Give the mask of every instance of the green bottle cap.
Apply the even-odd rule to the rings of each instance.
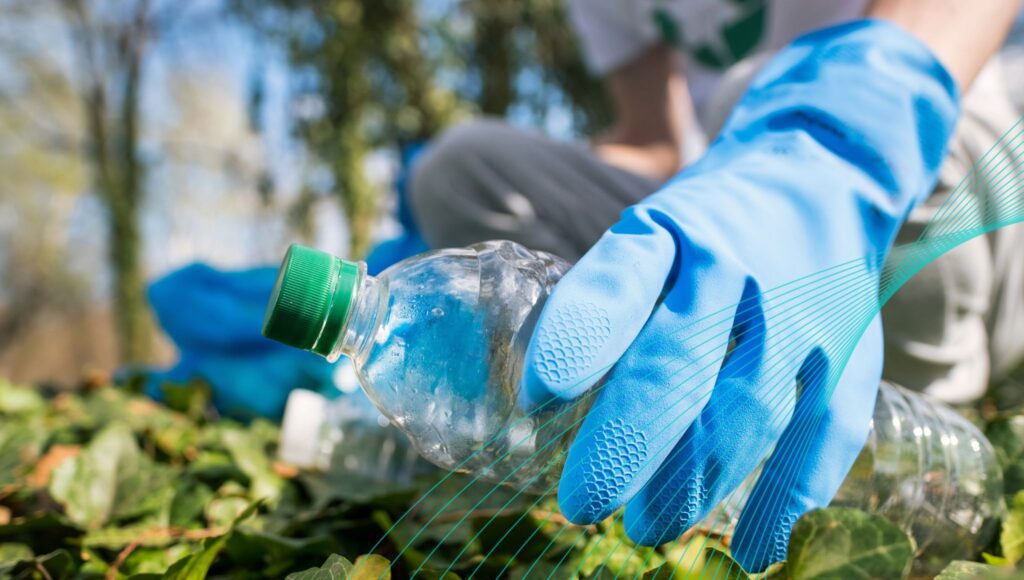
[[[265,337],[325,356],[329,355],[341,330],[356,294],[356,288],[360,271],[358,263],[343,260],[324,252],[297,244],[289,246],[280,268],[264,319],[262,332]]]

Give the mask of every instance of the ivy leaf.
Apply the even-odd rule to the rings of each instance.
[[[199,483],[181,484],[175,493],[169,508],[168,518],[170,526],[187,527],[198,522],[208,504],[212,501],[215,496],[214,492],[206,485]]]
[[[211,404],[212,392],[207,383],[198,380],[185,384],[163,383],[160,388],[165,403],[169,408],[179,412],[197,422],[203,420]]]
[[[915,547],[913,541],[899,528],[881,516],[850,508],[826,508],[808,512],[794,526],[788,552],[787,567],[790,577],[810,580],[839,579],[856,577],[879,578],[902,578],[908,573]]]
[[[1012,567],[1012,563],[1006,558],[1002,556],[998,556],[984,552],[981,555],[984,563],[995,566],[1008,567]]]
[[[1009,501],[1018,491],[1024,490],[1024,415],[1013,415],[1000,417],[988,424],[985,430],[985,434],[993,446],[1003,472],[1004,493]]]
[[[221,536],[204,540],[201,550],[197,553],[179,560],[168,569],[164,575],[165,580],[202,580],[206,578],[210,568],[221,551],[227,543],[227,534]]]
[[[225,427],[221,433],[221,442],[230,455],[235,464],[250,480],[250,497],[254,500],[263,500],[272,505],[276,505],[284,486],[284,479],[274,473],[271,462],[259,439],[243,429],[234,427]]]
[[[215,528],[221,528],[229,526],[231,522],[247,509],[249,505],[249,501],[244,498],[231,496],[233,497],[218,498],[209,502],[205,508],[204,512],[208,525]]]
[[[38,456],[38,437],[34,434],[38,431],[26,422],[0,419],[0,488],[22,484],[21,476]]]
[[[307,538],[290,538],[260,530],[253,530],[243,526],[234,531],[227,544],[225,553],[233,564],[252,569],[262,569],[267,577],[280,577],[295,567],[294,562],[298,560],[319,559],[323,554],[330,553],[335,545],[330,537],[322,536]]]
[[[5,579],[10,576],[17,577],[30,577],[35,578],[41,576],[47,578],[68,578],[73,576],[76,569],[75,560],[67,550],[61,549],[38,557],[31,557],[15,562],[11,561],[6,565],[0,560],[0,571]]]
[[[32,389],[16,386],[0,378],[0,414],[15,416],[24,416],[41,413],[46,410],[47,404],[44,398]]]
[[[7,543],[5,544],[0,544],[0,575],[8,574],[11,570],[21,562],[31,560],[35,557],[31,548],[27,545],[16,543]]]
[[[368,580],[373,579],[390,580],[391,576],[390,565],[390,561],[384,557],[374,554],[369,554],[358,557],[355,563],[353,571],[352,580]]]
[[[115,423],[99,433],[79,455],[64,462],[54,470],[49,488],[51,494],[63,507],[69,519],[77,525],[90,529],[96,529],[109,522],[151,513],[170,502],[173,495],[172,474],[166,466],[156,464],[140,450],[130,429],[125,424]]]
[[[750,577],[736,561],[727,553],[717,548],[708,548],[705,553],[705,561],[703,570],[700,577],[710,580],[748,580]]]
[[[144,547],[162,547],[172,544],[174,540],[168,533],[154,533],[154,527],[146,525],[120,527],[114,526],[86,532],[80,540],[83,547],[90,548],[120,549],[131,544]]]
[[[989,578],[1011,577],[1013,571],[981,563],[965,561],[952,561],[934,580],[975,580]]]
[[[353,568],[353,564],[345,558],[336,554],[332,554],[320,568],[313,568],[300,572],[289,574],[285,580],[337,580],[348,579]]]
[[[1000,536],[1000,544],[1005,558],[1012,564],[1018,563],[1024,556],[1024,491],[1020,491],[1014,496],[1012,504],[1004,521]]]
[[[658,567],[665,563],[663,556],[650,548],[636,545],[626,536],[621,517],[614,516],[602,524],[603,533],[590,537],[583,552],[587,555],[578,566],[581,574],[588,576],[604,571],[612,572],[611,576],[638,576],[647,571]]]
[[[294,573],[288,575],[285,580],[368,580],[373,579],[390,580],[391,576],[390,569],[390,561],[382,556],[372,554],[360,556],[354,564],[344,557],[333,553],[321,567]]]
[[[217,557],[224,548],[238,524],[252,516],[260,506],[262,502],[254,502],[235,519],[227,533],[217,537],[204,540],[200,551],[178,561],[169,568],[164,576],[165,580],[202,580],[206,578],[210,569]]]
[[[140,575],[150,574],[161,575],[165,573],[171,565],[188,556],[196,550],[195,544],[188,543],[186,544],[179,544],[165,548],[138,548],[132,551],[121,567],[121,572],[128,574],[134,580]]]

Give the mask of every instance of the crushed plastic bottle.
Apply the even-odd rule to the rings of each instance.
[[[366,276],[364,266],[296,245],[285,256],[263,330],[268,337],[336,359],[343,354],[352,358],[361,385],[374,405],[409,438],[418,451],[433,464],[530,491],[551,492],[557,483],[565,453],[588,406],[555,402],[527,416],[517,403],[524,351],[543,303],[569,265],[557,257],[503,241],[426,253],[398,263],[377,277]],[[934,562],[975,555],[989,539],[1004,508],[1001,473],[990,443],[964,416],[921,395],[884,383],[880,389],[868,442],[833,504],[857,507],[887,516],[915,537],[921,557],[916,567],[930,571]],[[717,520],[729,528],[740,508],[722,507]]]
[[[918,549],[913,572],[922,575],[936,575],[950,560],[975,558],[991,539],[1005,510],[1001,469],[991,443],[966,417],[930,397],[883,382],[879,391],[868,441],[831,505],[855,507],[884,515],[914,537]]]
[[[914,576],[930,577],[936,575],[952,560],[975,558],[991,540],[1005,511],[1001,469],[991,443],[965,416],[925,395],[883,381],[879,389],[867,442],[830,505],[856,508],[884,516],[913,537],[917,549],[912,571]],[[709,514],[700,526],[706,532],[725,537],[731,536],[747,498],[760,473],[760,468],[749,476],[733,500],[726,500]]]
[[[523,354],[546,297],[570,265],[553,255],[529,250],[513,242],[498,241],[425,253],[400,262],[375,277],[366,274],[365,266],[297,245],[290,247],[282,266],[263,328],[266,336],[322,355],[333,361],[342,355],[350,357],[366,395],[391,423],[403,430],[423,457],[442,468],[474,474],[485,479],[536,492],[549,492],[557,483],[565,450],[573,438],[587,405],[553,402],[526,414],[518,403]]]

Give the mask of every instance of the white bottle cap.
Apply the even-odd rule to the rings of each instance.
[[[309,390],[295,389],[290,394],[287,400],[282,421],[278,452],[279,459],[283,462],[301,468],[310,468],[317,467],[323,426],[325,419],[327,404],[327,399],[319,394]]]

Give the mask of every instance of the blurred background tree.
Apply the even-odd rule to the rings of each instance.
[[[610,121],[610,109],[601,84],[586,72],[567,20],[562,0],[470,0],[460,1],[374,0],[274,0],[262,6],[236,0],[235,11],[262,31],[285,45],[297,79],[294,96],[300,112],[294,128],[305,144],[331,169],[333,188],[343,199],[350,225],[351,255],[359,257],[368,249],[380,195],[366,181],[363,169],[368,152],[431,138],[448,125],[471,114],[509,116],[523,124],[544,126],[553,110],[569,117],[558,130],[568,136],[600,129]]]
[[[566,16],[566,0],[33,0],[0,0],[0,243],[0,375],[28,381],[78,378],[87,367],[112,368],[132,361],[163,362],[174,354],[152,329],[144,291],[148,280],[193,261],[204,261],[225,269],[275,263],[288,241],[299,240],[358,258],[393,225],[386,218],[391,182],[400,146],[432,138],[448,126],[473,115],[493,115],[570,140],[598,133],[611,122],[609,104],[600,82],[587,74]],[[1021,62],[1019,39],[1007,50]]]
[[[585,73],[561,0],[214,0],[0,0],[0,172],[0,203],[14,212],[0,212],[0,374],[31,380],[80,376],[84,367],[162,360],[172,354],[153,336],[144,287],[150,278],[198,259],[226,268],[273,263],[287,241],[300,238],[358,258],[380,234],[396,153],[404,145],[427,140],[458,120],[480,114],[495,115],[572,140],[607,125],[610,113],[600,84]]]
[[[141,261],[140,207],[144,193],[144,165],[140,155],[141,86],[145,79],[150,44],[157,42],[162,29],[173,24],[175,8],[166,9],[168,13],[158,16],[151,0],[125,1],[116,6],[83,0],[61,0],[56,3],[71,41],[76,60],[71,83],[80,102],[86,130],[82,144],[84,160],[88,163],[92,190],[105,207],[107,218],[107,246],[113,278],[112,298],[117,307],[115,312],[120,359],[124,362],[141,362],[147,359],[150,342],[144,292],[144,272]]]

